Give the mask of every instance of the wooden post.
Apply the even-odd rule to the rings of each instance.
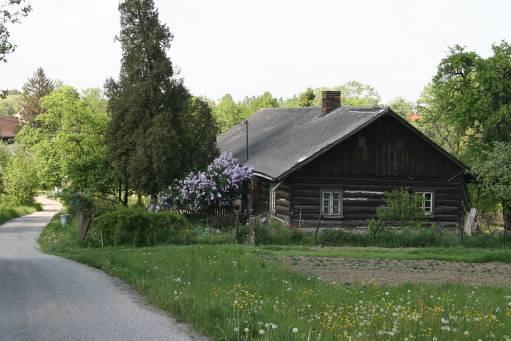
[[[476,216],[477,212],[475,208],[471,208],[471,209],[468,216],[466,221],[465,222],[463,231],[466,235],[470,236],[475,232],[476,222]]]
[[[318,223],[317,227],[315,231],[315,239],[317,240],[318,235],[320,226],[321,226],[322,216],[322,214],[319,215]]]
[[[255,221],[255,217],[251,216],[249,218],[248,229],[249,227],[248,240],[250,246],[255,246],[255,233],[254,229]]]

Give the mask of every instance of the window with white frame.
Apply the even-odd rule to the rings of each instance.
[[[321,214],[324,216],[342,216],[342,191],[339,189],[326,189],[321,191]]]
[[[276,186],[271,186],[270,189],[270,212],[273,213],[275,212],[276,204]]]
[[[421,191],[417,191],[419,192],[414,192],[422,199],[421,203],[422,207],[421,207],[425,215],[433,215],[434,199],[434,194],[433,192]]]

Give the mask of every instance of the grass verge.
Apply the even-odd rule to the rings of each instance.
[[[257,251],[262,254],[277,256],[303,256],[326,257],[341,257],[375,259],[415,260],[430,260],[451,261],[473,263],[498,262],[507,263],[511,263],[511,249],[497,248],[464,248],[460,247],[442,248],[390,248],[368,247],[311,247],[289,246],[260,246]]]
[[[395,287],[352,285],[348,286],[334,285],[290,271],[262,257],[261,252],[278,252],[268,248],[256,250],[244,246],[222,245],[165,246],[146,248],[82,248],[73,240],[76,236],[73,226],[61,227],[55,219],[40,237],[42,249],[101,269],[128,282],[148,298],[149,302],[167,311],[180,320],[191,323],[196,329],[217,340],[318,340],[429,339],[447,340],[456,339],[505,339],[511,337],[511,290],[502,288],[476,288],[457,285],[407,285]],[[384,250],[370,249],[375,253]]]
[[[2,224],[12,219],[25,215],[41,210],[41,206],[39,204],[35,204],[33,205],[28,206],[6,207],[0,206],[0,224]]]

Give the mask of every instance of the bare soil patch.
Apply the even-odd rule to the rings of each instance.
[[[277,257],[295,271],[302,272],[332,282],[347,284],[367,284],[398,285],[406,283],[453,283],[477,286],[506,287],[511,287],[511,264],[497,263],[469,263],[427,260],[403,260],[381,259],[369,259],[334,257],[322,257],[297,256],[293,257]]]

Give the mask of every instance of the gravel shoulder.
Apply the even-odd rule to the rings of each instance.
[[[300,256],[290,257],[284,256],[277,258],[295,271],[305,273],[312,276],[319,277],[324,280],[344,284],[364,284],[397,285],[408,283],[451,283],[478,286],[501,287],[511,287],[511,264],[497,263],[469,263],[429,260],[404,260],[382,259],[369,259],[338,257],[318,257]]]
[[[45,198],[39,198],[45,210],[12,220],[0,226],[0,323],[1,339],[14,341],[23,340],[175,340],[205,340],[206,338],[192,331],[187,325],[178,323],[164,313],[147,305],[143,298],[122,282],[98,270],[58,257],[43,254],[38,248],[36,240],[40,232],[60,209],[60,204]]]

